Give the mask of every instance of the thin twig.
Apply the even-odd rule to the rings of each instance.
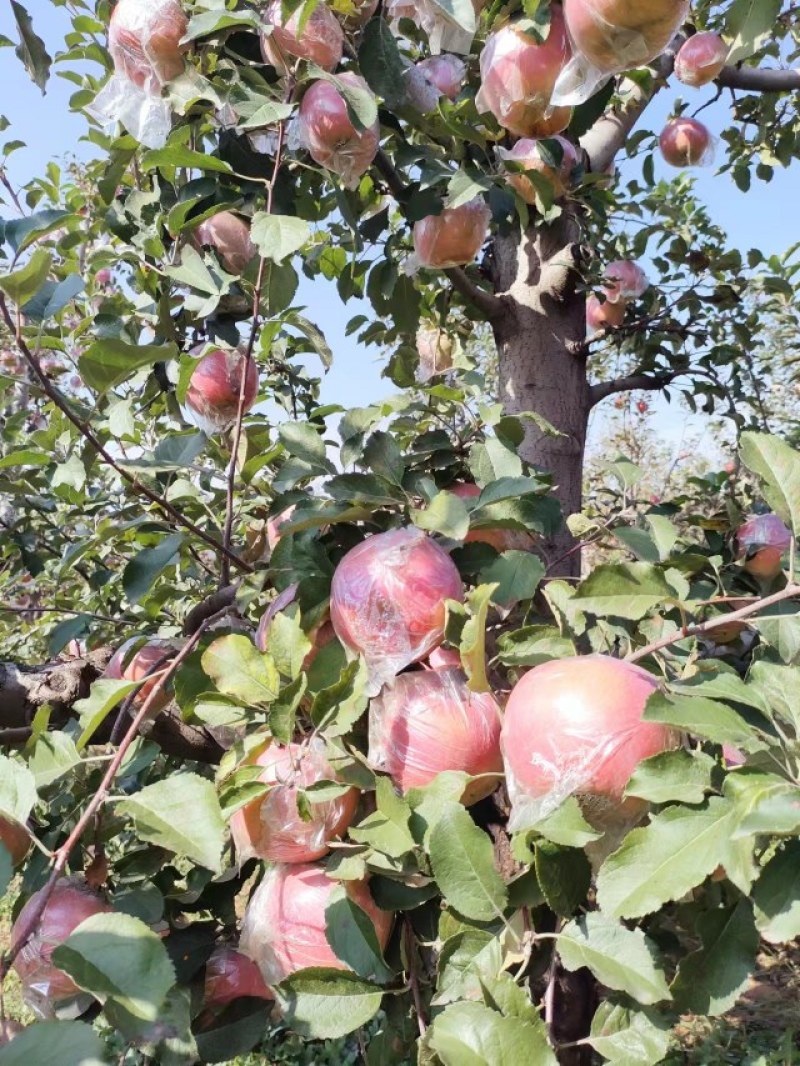
[[[800,585],[791,583],[782,590],[738,610],[718,616],[707,621],[693,626],[685,626],[672,635],[660,639],[626,656],[626,661],[635,662],[691,636],[699,635],[734,621],[742,620],[753,616],[762,610],[780,602],[800,596]]]
[[[65,842],[55,853],[51,872],[47,881],[17,934],[15,941],[5,953],[0,963],[0,984],[4,981],[16,957],[33,934],[40,921],[57,882],[64,872],[71,854],[109,793],[114,780],[131,745],[138,735],[139,729],[159,697],[163,687],[192,652],[212,619],[207,619],[181,650],[147,696],[116,751],[96,792]]]
[[[415,934],[410,921],[406,919],[404,928],[405,944],[409,978],[420,1037],[424,1036],[427,1030],[427,1023],[425,1011],[421,995],[415,960],[417,950]]]
[[[174,523],[188,530],[215,550],[221,553],[242,570],[249,573],[253,571],[253,567],[210,534],[203,530],[182,514],[166,500],[145,486],[121,466],[107,450],[88,425],[77,416],[50,382],[42,370],[38,360],[21,336],[21,322],[18,315],[16,324],[10,313],[4,296],[0,294],[0,310],[8,328],[14,333],[18,349],[41,384],[42,389],[50,400],[68,419],[97,452],[106,464],[110,467],[136,492],[161,509]]]

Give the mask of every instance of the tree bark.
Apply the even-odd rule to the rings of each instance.
[[[552,227],[541,226],[513,236],[499,237],[495,243],[492,267],[494,286],[504,305],[504,313],[491,321],[498,350],[500,400],[508,414],[536,412],[560,432],[558,436],[549,435],[528,419],[520,454],[529,462],[550,474],[565,517],[581,510],[583,461],[591,402],[585,355],[585,299],[576,289],[579,250],[575,220],[565,213]],[[552,575],[576,576],[581,568],[579,552],[572,552],[575,542],[565,525],[555,534],[545,539],[541,546]]]

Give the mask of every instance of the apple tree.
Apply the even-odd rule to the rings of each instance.
[[[53,58],[36,30],[45,13],[14,2],[19,58],[42,91],[56,72],[74,84],[71,107],[85,116],[90,163],[58,165],[18,189],[1,168],[0,371],[0,876],[15,922],[0,962],[3,989],[18,988],[37,1020],[24,1027],[0,993],[0,1063],[227,1063],[242,1054],[433,1066],[662,1062],[681,1014],[723,1015],[747,987],[762,943],[781,945],[800,935],[800,739],[797,535],[800,530],[800,455],[769,427],[769,375],[790,390],[797,306],[797,258],[734,248],[697,195],[691,169],[714,164],[757,202],[798,153],[796,19],[782,0],[686,3],[681,0],[420,0],[241,0],[57,0],[73,26]],[[739,444],[736,466],[690,478],[673,499],[641,499],[642,470],[626,456],[607,457],[608,504],[585,506],[583,460],[590,412],[608,397],[659,391],[730,424]],[[324,404],[322,380],[334,357],[312,295],[324,289],[339,297],[357,359],[382,350],[389,397],[363,406]]]

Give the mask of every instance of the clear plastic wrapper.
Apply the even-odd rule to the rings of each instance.
[[[217,1013],[237,999],[247,997],[272,1000],[273,996],[266,985],[258,967],[252,959],[231,945],[221,944],[216,947],[206,963],[203,1004],[205,1010]]]
[[[438,215],[428,216],[414,223],[413,234],[416,264],[426,268],[445,269],[469,264],[474,260],[488,235],[491,212],[482,198],[477,198],[456,208],[446,208]]]
[[[255,764],[263,768],[257,780],[272,786],[268,792],[234,813],[230,821],[231,832],[240,864],[253,857],[281,863],[306,863],[320,858],[329,852],[329,841],[337,838],[345,832],[355,814],[360,792],[353,787],[330,801],[310,804],[310,817],[305,821],[298,809],[299,792],[323,781],[336,782],[336,776],[325,755],[325,744],[318,738],[309,742],[285,745],[269,743],[246,758],[245,764]]]
[[[226,270],[233,274],[240,275],[257,255],[257,251],[250,238],[250,229],[248,223],[242,218],[230,211],[223,211],[205,220],[194,230],[193,239],[196,246],[213,248]]]
[[[783,554],[789,550],[793,540],[791,532],[776,514],[753,515],[738,529],[736,537],[737,545],[737,558],[742,561],[745,569],[755,577],[770,579],[775,577],[781,571]]]
[[[371,703],[369,713],[369,762],[375,770],[388,774],[402,792],[430,784],[440,772],[461,771],[473,776],[486,775],[470,783],[464,793],[463,802],[470,804],[490,794],[496,786],[503,769],[500,747],[501,710],[491,693],[474,693],[469,690],[465,675],[457,667],[407,672],[400,675]]]
[[[489,544],[499,553],[509,550],[530,551],[534,543],[532,536],[526,532],[499,527],[493,528],[489,527],[470,530],[464,539],[464,543],[472,543],[476,542]],[[475,500],[480,496],[481,490],[475,483],[456,483],[450,487],[450,491],[463,500]]]
[[[339,883],[328,878],[323,867],[316,865],[276,865],[267,870],[263,879],[250,900],[245,913],[240,948],[257,963],[267,985],[273,987],[293,973],[311,967],[328,967],[345,970],[349,968],[334,953],[327,940],[325,911]],[[368,915],[374,925],[380,947],[385,949],[393,924],[393,914],[379,909],[373,900],[366,881],[349,881],[341,883],[350,899]]]
[[[27,1005],[40,1018],[52,1017],[55,1007],[74,1005],[76,1014],[82,1012],[92,1002],[92,997],[84,994],[65,972],[55,967],[52,961],[52,954],[84,920],[94,915],[108,912],[112,909],[103,898],[83,881],[76,878],[61,878],[55,885],[36,929],[17,956],[13,965],[22,985],[23,996]],[[37,907],[41,890],[31,897],[21,911],[11,931],[10,944],[13,949],[31,912]]]
[[[167,83],[180,75],[184,68],[183,54],[185,47],[180,42],[186,31],[188,20],[179,0],[120,0],[113,10],[109,26],[108,41],[115,72],[93,102],[89,112],[100,121],[107,123],[119,121],[130,134],[146,147],[155,148],[164,145],[171,128],[171,111],[168,101],[162,98],[162,89]]]
[[[341,25],[324,0],[320,0],[301,30],[302,4],[285,20],[282,8],[282,0],[272,0],[264,14],[265,21],[273,28],[269,34],[263,34],[261,40],[262,53],[266,62],[283,72],[288,69],[287,58],[296,58],[308,60],[328,71],[333,71],[341,61],[344,44],[344,33]]]
[[[420,382],[425,383],[438,374],[443,373],[451,369],[453,365],[454,344],[452,338],[439,327],[431,323],[421,325],[416,335],[417,350],[419,355],[419,364],[417,377]]]
[[[418,529],[407,527],[372,536],[349,551],[336,568],[331,587],[331,622],[338,638],[350,653],[363,656],[369,671],[369,695],[376,695],[382,685],[410,664],[424,658],[443,641],[447,599],[463,600],[463,587],[459,572],[447,553],[431,538]]]
[[[247,412],[254,404],[258,391],[258,371],[254,360],[246,361],[243,352],[214,348],[200,356],[190,378],[185,398],[185,415],[189,421],[210,436],[225,429],[234,423],[237,416],[242,377],[246,364],[246,373],[243,412]]]
[[[628,780],[641,761],[677,745],[678,737],[666,726],[641,720],[648,697],[659,688],[657,679],[638,666],[608,656],[594,655],[550,661],[527,672],[512,691],[505,709],[501,743],[512,810],[509,829],[519,829],[553,813],[571,795],[577,796],[588,820],[601,829],[637,818],[645,807],[639,799],[622,799]]]
[[[159,638],[153,638],[144,643],[136,636],[121,644],[105,668],[105,676],[117,680],[140,681],[166,657],[174,657],[180,647],[175,641]],[[136,693],[133,703],[138,708],[149,697],[159,680],[156,675],[144,681]],[[171,697],[168,691],[162,692],[153,708],[154,712],[163,709],[169,702]],[[166,669],[166,663],[160,669]]]
[[[586,101],[614,75],[649,63],[663,52],[687,16],[689,8],[689,0],[564,0],[564,13],[574,55],[558,78],[553,94],[553,103],[562,106],[576,106]]]
[[[313,83],[303,96],[298,115],[300,141],[318,164],[339,175],[348,188],[355,188],[363,174],[367,171],[375,157],[379,146],[380,128],[377,120],[368,129],[358,130],[351,121],[345,99],[334,85],[327,81],[320,80]],[[370,92],[366,81],[349,71],[338,76],[338,81],[344,85]]]
[[[649,286],[649,281],[643,269],[635,262],[631,260],[618,260],[609,264],[604,273],[604,281],[603,294],[608,302],[625,304],[642,296]]]
[[[507,24],[488,38],[480,57],[481,86],[476,97],[476,106],[479,112],[491,112],[502,127],[521,137],[544,137],[560,132],[568,125],[571,115],[570,107],[554,107],[551,98],[556,81],[570,55],[569,45],[561,9],[555,5],[551,9],[551,24],[548,38],[542,44],[514,23]]]
[[[680,168],[699,166],[708,166],[713,164],[715,155],[715,142],[706,126],[694,118],[686,117],[678,117],[669,121],[660,134],[659,145],[663,158],[669,165]]]
[[[384,14],[389,21],[395,34],[400,34],[400,19],[407,19],[420,26],[427,35],[431,51],[435,55],[445,52],[449,52],[467,55],[470,51],[477,27],[478,17],[486,0],[473,0],[473,9],[475,13],[475,27],[466,29],[453,19],[449,18],[443,6],[427,0],[384,0]]]
[[[555,165],[546,158],[549,153],[546,149],[540,150],[539,140],[530,138],[521,138],[511,149],[497,148],[497,155],[504,164],[510,163],[541,175],[551,184],[555,199],[564,198],[569,187],[570,177],[578,162],[578,154],[572,143],[565,138],[557,135],[549,139],[557,142],[561,151],[561,158],[559,163]],[[536,189],[532,181],[524,172],[507,168],[507,181],[528,205],[536,205]]]
[[[685,41],[676,55],[674,70],[676,76],[682,83],[695,88],[704,86],[716,79],[726,64],[729,51],[728,46],[718,34],[711,32],[700,32]]]

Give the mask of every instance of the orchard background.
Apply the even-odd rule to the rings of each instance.
[[[732,181],[757,219],[777,216],[774,189],[789,190],[798,147],[797,11],[779,0],[12,3],[5,68],[20,64],[44,93],[59,74],[85,132],[79,160],[15,180],[16,161],[38,132],[7,125],[0,168],[0,882],[13,931],[3,940],[0,1066],[230,1062],[420,1063],[428,1066],[681,1062],[687,1032],[739,1017],[774,1034],[730,1051],[729,1061],[793,1062],[796,1013],[753,994],[776,959],[787,1003],[797,994],[791,943],[800,932],[800,628],[795,540],[800,526],[797,440],[797,248],[790,243],[794,204],[782,194],[786,247],[736,246],[715,221],[714,190]],[[387,390],[358,405],[323,401],[325,376],[342,345],[331,346],[343,318],[357,396],[363,363],[380,353]],[[652,419],[666,399],[691,414],[703,440],[669,451]],[[57,11],[71,28],[55,47],[48,19]],[[585,463],[589,421],[606,408]]]

